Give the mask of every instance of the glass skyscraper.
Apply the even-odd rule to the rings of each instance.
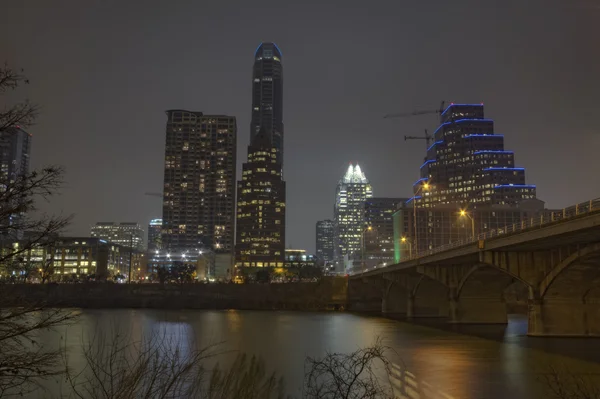
[[[485,118],[483,104],[451,104],[440,116],[440,125],[433,134],[433,142],[427,151],[426,160],[420,168],[421,177],[413,186],[417,207],[434,207],[438,205],[450,204],[465,207],[487,204],[514,205],[525,199],[534,199],[536,195],[535,186],[525,184],[525,170],[521,167],[515,167],[514,151],[504,150],[504,135],[494,133],[494,120]],[[421,189],[424,182],[428,183],[427,191]]]
[[[283,77],[282,54],[276,43],[264,42],[259,45],[254,55],[252,94],[251,138],[251,142],[263,127],[267,134],[271,136],[272,145],[276,152],[276,162],[283,167],[284,132],[283,119]]]
[[[334,261],[334,222],[331,220],[324,220],[316,222],[316,256],[319,261],[323,263],[328,263]]]
[[[267,42],[261,43],[255,52],[252,79],[252,112],[250,138],[250,144],[248,148],[248,161],[243,164],[242,178],[237,184],[237,215],[235,263],[237,267],[280,267],[284,266],[285,250],[285,222],[286,190],[283,178],[283,80],[282,54],[276,44]]]
[[[355,254],[359,254],[362,248],[362,235],[365,227],[364,212],[364,207],[365,201],[373,196],[373,190],[368,180],[358,164],[354,166],[350,164],[345,174],[338,184],[336,191],[336,199],[334,209],[335,232],[334,235],[334,254],[336,261],[342,262],[345,256],[349,256]]]

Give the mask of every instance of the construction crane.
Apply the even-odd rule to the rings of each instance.
[[[430,146],[433,140],[433,136],[429,134],[427,129],[424,129],[424,135],[422,136],[404,136],[404,140],[425,140],[427,150]]]
[[[388,114],[384,116],[384,118],[388,118],[407,117],[424,115],[431,114],[439,114],[441,115],[444,111],[446,102],[441,100],[441,104],[439,109],[433,110],[421,110],[405,113],[400,113]]]

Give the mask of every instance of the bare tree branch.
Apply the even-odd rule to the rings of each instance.
[[[29,100],[9,106],[5,104],[0,110],[0,132],[10,127],[17,126],[26,127],[32,125],[39,112],[39,107],[30,103]],[[25,76],[22,70],[16,70],[11,68],[6,64],[0,68],[0,94],[3,94],[10,90],[14,90],[23,84],[28,84],[29,80]]]

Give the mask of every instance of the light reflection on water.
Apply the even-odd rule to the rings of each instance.
[[[427,396],[421,391],[420,397],[461,398],[544,398],[538,376],[551,364],[564,365],[573,370],[600,373],[600,340],[588,339],[526,338],[527,320],[522,317],[513,317],[507,326],[484,326],[452,327],[444,325],[418,325],[376,317],[368,317],[344,313],[315,313],[252,311],[136,310],[125,309],[121,310],[84,310],[78,323],[62,332],[73,364],[81,365],[81,342],[97,333],[111,333],[115,327],[129,331],[131,337],[137,339],[149,336],[164,335],[188,350],[190,344],[200,348],[221,342],[221,350],[234,351],[222,359],[226,362],[238,351],[262,357],[268,368],[282,374],[290,393],[298,395],[303,381],[305,357],[322,357],[326,351],[348,353],[372,344],[379,336],[394,352],[392,359],[397,366],[404,364],[415,386],[427,387],[428,392],[439,392],[434,396]],[[59,339],[57,334],[49,334],[44,337],[48,345],[54,345]]]

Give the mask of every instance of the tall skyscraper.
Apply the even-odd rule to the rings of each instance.
[[[148,227],[147,245],[149,251],[155,251],[160,249],[162,240],[161,241],[162,223],[162,219],[152,219],[149,224]]]
[[[167,114],[164,182],[164,194],[162,228],[162,247],[173,256],[196,253],[207,249],[228,258],[231,265],[234,242],[236,155],[236,138],[237,130],[235,117],[223,115],[205,115],[201,112],[195,112],[184,110],[168,110]]]
[[[0,181],[9,183],[14,182],[17,176],[29,173],[29,162],[31,142],[31,135],[18,127],[11,127],[0,132]]]
[[[238,182],[236,242],[236,267],[283,267],[285,255],[285,207],[286,203],[285,186],[283,179],[283,71],[281,50],[273,43],[266,42],[260,44],[255,52],[252,79],[252,114],[250,130],[250,144],[248,148],[248,162],[244,163],[242,179]]]
[[[364,201],[364,215],[365,225],[372,229],[365,232],[365,261],[368,267],[385,264],[391,264],[394,260],[394,225],[393,214],[400,209],[408,198],[390,198],[374,197]]]
[[[418,207],[431,207],[444,204],[463,204],[461,206],[485,204],[502,204],[513,205],[525,199],[533,199],[536,195],[535,186],[525,184],[525,168],[515,167],[514,152],[504,150],[504,135],[494,134],[494,120],[484,118],[484,104],[451,104],[440,116],[440,125],[433,134],[434,141],[427,151],[425,163],[420,168],[421,178],[414,185],[415,200]],[[422,182],[428,182],[428,189],[421,192]]]
[[[285,183],[282,179],[281,172],[281,166],[277,161],[277,154],[272,144],[271,137],[263,128],[260,133],[254,137],[248,149],[248,162],[243,163],[242,180],[238,182],[236,244],[236,267],[283,267],[285,252]]]
[[[362,247],[362,236],[365,228],[364,211],[364,205],[365,201],[373,196],[372,188],[364,173],[361,170],[359,165],[353,166],[351,163],[346,173],[337,185],[336,198],[334,209],[335,231],[334,235],[335,257],[336,261],[341,262],[346,255],[360,254]]]
[[[143,240],[144,232],[142,228],[138,223],[132,222],[117,223],[111,222],[99,222],[91,228],[91,236],[96,237],[121,246],[131,248],[138,250],[143,250]]]
[[[395,230],[396,260],[414,252],[432,249],[493,229],[501,229],[544,211],[544,203],[536,198],[536,187],[525,183],[525,168],[515,166],[514,152],[504,149],[504,135],[494,133],[494,120],[485,118],[483,104],[451,104],[441,113],[440,125],[433,134],[434,141],[427,150],[425,163],[420,167],[420,178],[413,185],[414,196],[407,201],[404,207],[395,214]]]
[[[284,136],[283,113],[283,76],[282,53],[275,43],[262,42],[255,51],[254,58],[252,92],[251,142],[263,127],[270,137],[276,153],[276,162],[283,167]]]
[[[19,127],[10,127],[0,132],[0,188],[5,189],[7,185],[15,182],[19,176],[27,175],[29,171],[29,162],[31,143],[31,135]],[[0,237],[0,241],[8,240],[10,242],[13,240],[22,238],[24,233],[24,223],[25,215],[21,213],[9,216],[4,220],[0,220],[3,225],[12,227],[7,229],[3,229],[4,233]],[[20,199],[14,201],[18,203]]]
[[[334,258],[334,222],[331,220],[323,220],[316,223],[316,256],[318,260],[323,263],[328,263],[333,262]]]

